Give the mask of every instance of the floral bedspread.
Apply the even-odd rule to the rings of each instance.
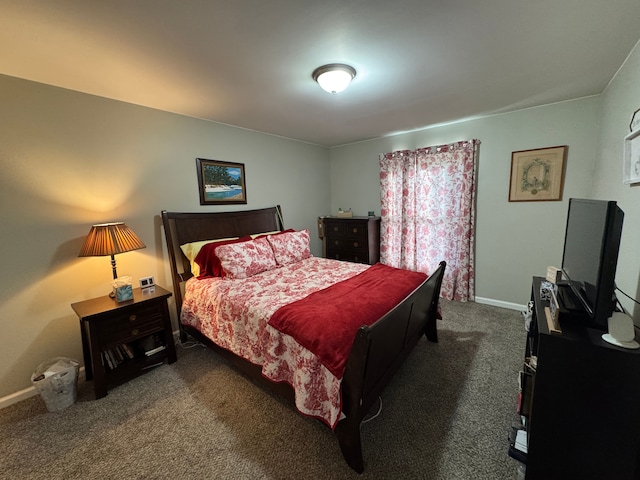
[[[312,293],[354,276],[368,269],[368,265],[313,257],[243,279],[209,278],[200,280],[193,278],[187,281],[180,322],[194,327],[218,345],[255,364],[262,366],[262,375],[275,382],[287,382],[294,388],[296,408],[303,414],[321,419],[334,429],[341,414],[341,379],[333,375],[314,354],[301,346],[290,336],[282,333],[270,326],[268,322],[274,312],[284,305],[301,299]]]

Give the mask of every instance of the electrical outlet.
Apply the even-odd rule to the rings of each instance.
[[[140,278],[139,283],[140,281],[140,287],[143,289],[154,287],[155,285],[153,276],[150,276],[146,277]]]

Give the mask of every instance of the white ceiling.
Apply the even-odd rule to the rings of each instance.
[[[640,0],[157,0],[0,0],[0,73],[145,106],[327,146],[339,145],[462,119],[602,93],[640,37]],[[323,63],[349,63],[359,72],[348,90],[333,96],[321,90],[311,78],[312,71]]]

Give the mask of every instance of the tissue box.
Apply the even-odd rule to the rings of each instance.
[[[552,291],[557,296],[557,284],[547,281],[542,281],[540,289],[540,296],[541,300],[545,300],[550,301],[552,297]]]
[[[113,285],[115,297],[117,302],[122,302],[127,301],[133,299],[132,276],[122,276],[115,280],[114,281]]]

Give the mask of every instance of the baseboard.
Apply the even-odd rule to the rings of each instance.
[[[0,410],[4,408],[8,407],[14,404],[32,397],[38,395],[38,393],[35,388],[32,386],[27,388],[6,396],[0,398]],[[85,377],[85,371],[84,366],[79,368],[79,376],[78,380],[83,381]]]
[[[475,302],[480,304],[484,304],[512,310],[522,311],[526,311],[527,307],[526,305],[522,305],[514,303],[497,300],[475,296]]]
[[[38,394],[35,389],[32,385],[31,387],[27,388],[4,397],[0,398],[0,409],[2,409],[19,402],[27,399]]]

